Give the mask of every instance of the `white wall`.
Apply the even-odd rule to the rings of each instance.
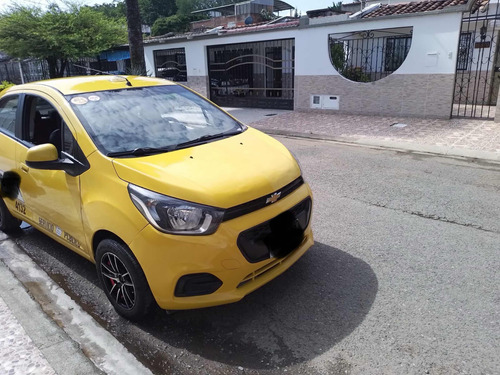
[[[327,27],[317,27],[304,30],[296,34],[296,75],[338,75],[330,62],[327,45],[328,41],[328,34],[335,33],[413,26],[413,35],[411,48],[405,61],[402,65],[394,74],[451,74],[455,73],[456,53],[460,29],[461,13],[447,13],[436,15],[373,20],[361,22],[345,23]]]
[[[195,39],[159,45],[145,45],[146,68],[154,76],[154,65],[153,50],[184,47],[186,50],[187,76],[208,76],[206,47],[212,45],[239,43],[278,39],[295,38],[295,74],[300,76],[339,75],[330,63],[328,44],[328,34],[335,33],[413,26],[413,34],[412,45],[406,60],[394,74],[455,74],[456,56],[462,13],[440,13],[442,14],[424,15],[411,17],[385,18],[363,21],[351,21],[346,23],[304,28],[290,28],[285,30],[244,34],[214,36],[207,39]]]
[[[148,72],[154,75],[154,61],[153,50],[176,48],[185,48],[186,54],[187,76],[208,76],[208,70],[206,46],[211,46],[238,43],[261,41],[269,40],[294,38],[298,31],[295,27],[287,30],[272,32],[261,32],[246,34],[238,34],[229,36],[223,35],[219,36],[215,34],[213,38],[205,39],[198,39],[195,37],[191,40],[183,40],[180,42],[157,45],[149,45],[145,44],[144,48],[145,50],[146,68]]]

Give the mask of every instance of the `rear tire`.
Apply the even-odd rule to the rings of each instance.
[[[152,312],[155,302],[147,281],[141,267],[129,249],[123,244],[111,239],[105,239],[99,243],[96,253],[96,266],[98,275],[105,293],[118,314],[132,321],[138,321],[142,320]]]
[[[4,232],[11,232],[19,228],[21,224],[21,220],[18,219],[13,216],[12,215],[9,211],[3,199],[1,197],[0,200],[0,230]]]

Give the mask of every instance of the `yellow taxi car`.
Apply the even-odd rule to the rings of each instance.
[[[119,314],[131,320],[143,319],[156,304],[166,310],[201,308],[237,301],[283,272],[302,256],[313,243],[311,227],[312,194],[294,157],[280,142],[241,123],[199,95],[184,87],[162,79],[127,76],[94,76],[57,79],[15,86],[3,92],[0,98],[0,173],[12,170],[21,176],[20,190],[17,199],[0,198],[0,230],[7,231],[15,229],[24,221],[94,263],[105,293]]]

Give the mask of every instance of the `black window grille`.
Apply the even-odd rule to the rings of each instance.
[[[408,53],[411,46],[412,37],[397,37],[393,38],[386,38],[385,63],[385,71],[392,72],[396,70],[401,66],[405,59]]]
[[[175,48],[173,49],[155,50],[154,53],[155,67],[156,77],[163,78],[178,82],[187,82],[187,72],[185,52],[185,48]]]
[[[457,70],[468,70],[469,62],[471,58],[471,51],[472,33],[468,32],[466,33],[461,33],[460,35],[458,52],[457,61]]]
[[[294,39],[282,39],[257,42],[209,46],[207,48],[211,100],[222,106],[232,106],[293,109],[294,87]]]
[[[343,77],[356,82],[372,82],[383,78],[389,75],[400,67],[406,58],[411,47],[412,35],[412,28],[408,27],[395,29],[383,29],[362,31],[350,33],[329,34],[329,51],[332,64],[335,68]]]

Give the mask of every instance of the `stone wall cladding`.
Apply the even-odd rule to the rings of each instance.
[[[200,94],[208,98],[209,98],[208,91],[208,76],[188,76],[187,81],[187,83],[182,83]]]
[[[450,118],[453,99],[454,74],[416,75],[405,75],[394,74],[376,82],[364,83],[352,82],[340,76],[295,76],[295,110],[314,110],[310,108],[310,95],[314,94],[323,95],[339,95],[339,111],[330,111],[339,113],[350,114],[397,116],[437,118]]]

